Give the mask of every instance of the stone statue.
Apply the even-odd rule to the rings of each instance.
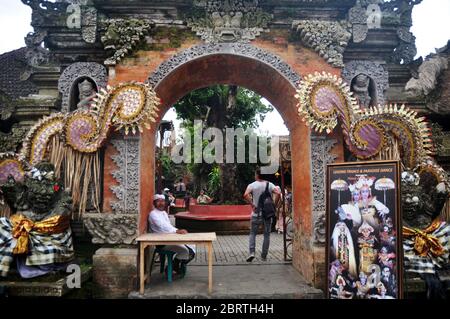
[[[403,172],[402,177],[402,198],[403,220],[405,226],[420,229],[424,229],[430,225],[434,219],[438,217],[447,199],[449,192],[444,182],[430,181],[435,177],[430,173],[422,173],[421,178],[417,173],[411,172]]]
[[[0,218],[0,276],[8,276],[11,262],[15,259],[17,263],[17,269],[20,275],[25,278],[31,278],[46,274],[52,271],[65,269],[66,264],[74,258],[70,225],[70,216],[72,205],[72,200],[70,195],[57,180],[54,174],[54,166],[50,163],[42,162],[26,173],[23,182],[17,182],[10,176],[5,184],[0,187],[5,201],[9,206],[13,213],[9,218],[4,217]]]
[[[448,267],[448,262],[450,245],[448,241],[450,234],[450,225],[439,216],[443,207],[449,196],[449,187],[447,181],[438,181],[436,172],[432,170],[428,171],[425,170],[418,174],[414,172],[406,171],[402,173],[402,184],[403,236],[403,246],[405,271],[408,273],[413,273],[420,276],[425,282],[427,287],[427,295],[429,299],[441,298],[445,298],[445,291],[438,275],[438,271],[443,268]]]
[[[448,68],[448,63],[447,58],[437,55],[425,59],[427,60],[418,67],[418,78],[414,78],[410,79],[406,85],[405,89],[410,96],[418,97],[425,96],[429,95],[436,87],[438,83],[438,79],[441,74]]]
[[[352,87],[352,91],[362,107],[368,107],[371,105],[371,101],[372,99],[369,92],[370,77],[362,73],[357,75],[354,79],[354,81]]]
[[[97,92],[96,92],[94,87],[92,83],[86,79],[84,81],[78,84],[79,94],[79,101],[77,105],[78,110],[79,109],[89,109],[91,103]]]

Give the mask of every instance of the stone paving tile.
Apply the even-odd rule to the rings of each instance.
[[[213,242],[214,260],[214,265],[243,265],[247,264],[246,259],[248,256],[248,235],[222,235],[217,237],[217,241]],[[270,264],[291,263],[288,261],[284,261],[283,234],[271,233],[269,253],[266,262],[261,261],[260,257],[263,239],[262,233],[256,236],[256,257],[252,263],[253,264]],[[191,265],[207,265],[207,252],[205,247],[198,245],[196,249],[197,251],[196,258],[191,263]]]
[[[188,299],[217,298],[245,299],[252,298],[262,299],[289,298],[323,298],[323,292],[308,285],[302,276],[291,265],[283,264],[266,264],[262,265],[254,264],[247,264],[245,265],[215,265],[213,268],[213,292],[210,296],[208,293],[208,268],[205,266],[189,266],[188,271],[185,277],[181,279],[176,276],[172,283],[168,283],[163,276],[157,270],[153,271],[150,282],[146,287],[144,295],[140,295],[136,290],[129,294],[129,298],[160,299],[166,298],[175,299],[179,298]]]

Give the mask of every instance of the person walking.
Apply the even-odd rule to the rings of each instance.
[[[244,195],[245,200],[252,205],[253,211],[251,218],[251,223],[249,241],[249,255],[246,262],[252,262],[255,257],[256,236],[259,227],[262,223],[264,227],[264,238],[262,248],[261,259],[266,262],[270,243],[270,235],[273,219],[273,217],[265,218],[263,211],[262,203],[260,203],[260,198],[267,190],[270,196],[275,193],[275,203],[281,194],[278,188],[276,188],[274,184],[262,179],[261,171],[258,167],[255,172],[255,182],[248,185]]]

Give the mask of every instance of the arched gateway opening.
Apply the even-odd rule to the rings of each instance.
[[[296,91],[296,85],[300,78],[297,73],[279,58],[265,51],[249,45],[223,44],[217,46],[207,45],[195,47],[176,55],[164,63],[149,77],[148,81],[155,86],[156,91],[162,102],[158,115],[157,124],[160,122],[166,112],[174,103],[192,90],[216,84],[227,84],[245,87],[263,96],[273,104],[283,118],[291,136],[293,191],[293,216],[295,233],[293,246],[293,264],[305,277],[310,282],[314,281],[314,272],[312,242],[312,203],[313,199],[312,190],[310,138],[310,130],[303,122],[297,111],[295,95]],[[140,140],[140,211],[139,234],[146,231],[148,214],[152,208],[152,199],[155,189],[155,140],[157,125],[153,125],[151,129],[144,132]],[[302,258],[308,254],[311,258]]]

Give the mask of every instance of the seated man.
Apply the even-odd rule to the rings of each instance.
[[[188,230],[182,229],[178,229],[171,224],[169,218],[168,214],[165,210],[165,196],[157,194],[154,197],[153,205],[154,203],[154,209],[150,212],[148,220],[149,224],[150,232],[155,233],[169,233],[186,234]],[[161,247],[161,249],[175,252],[176,254],[174,259],[173,268],[175,272],[180,273],[181,267],[181,264],[184,268],[195,256],[195,247],[188,245],[165,245]]]
[[[204,190],[202,190],[201,189],[200,194],[197,198],[197,204],[207,204],[211,203],[213,199],[206,195]]]

